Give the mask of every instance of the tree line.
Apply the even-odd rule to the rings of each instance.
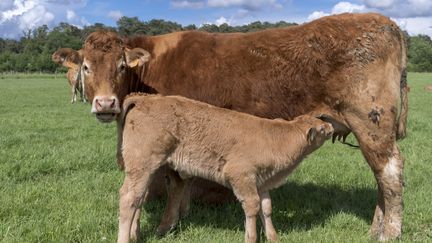
[[[97,30],[108,30],[118,32],[120,35],[129,37],[143,34],[152,36],[184,30],[194,30],[218,33],[243,32],[251,32],[270,28],[283,27],[297,25],[296,23],[290,23],[282,21],[276,23],[262,22],[258,21],[246,25],[238,26],[231,26],[225,23],[221,25],[209,24],[205,24],[199,27],[192,25],[183,26],[175,22],[159,19],[155,19],[145,22],[140,20],[136,17],[124,17],[118,20],[115,27],[107,26],[101,23],[96,23],[90,26],[86,26],[81,29],[73,25],[66,23],[61,23],[57,26],[51,29],[44,25],[31,30],[26,31],[19,40],[0,38],[0,72],[44,72],[51,73],[66,70],[51,61],[51,54],[61,47],[69,47],[75,49],[80,49],[85,38],[91,33]],[[432,41],[430,37],[426,35],[419,35],[408,37],[409,49],[409,62],[408,67],[409,71],[420,72],[432,72]]]

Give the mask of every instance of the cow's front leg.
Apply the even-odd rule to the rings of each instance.
[[[72,104],[76,102],[76,95],[77,97],[76,92],[76,86],[74,85],[73,84],[71,90],[72,94],[71,101]]]

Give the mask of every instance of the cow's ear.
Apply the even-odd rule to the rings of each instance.
[[[316,128],[313,127],[309,129],[307,133],[307,138],[308,144],[312,144],[315,139],[317,135],[317,131]]]
[[[130,68],[132,68],[142,66],[147,62],[150,60],[151,54],[147,51],[141,48],[136,48],[132,49],[125,49],[125,53],[127,64]]]
[[[68,68],[75,68],[81,65],[82,61],[82,55],[80,51],[76,51],[70,48],[60,48],[55,52],[53,53],[52,58],[53,61],[64,66]]]

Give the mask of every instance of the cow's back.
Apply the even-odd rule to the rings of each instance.
[[[287,119],[319,109],[339,109],[352,98],[353,92],[357,92],[359,86],[365,85],[364,74],[369,65],[381,64],[390,57],[397,60],[396,66],[400,64],[400,32],[397,26],[387,18],[376,14],[364,14],[360,15],[344,14],[320,19],[304,25],[244,34],[214,34],[199,32],[184,32],[178,35],[175,47],[154,58],[149,65],[149,70],[143,78],[144,82],[161,93],[167,95],[176,94],[206,102],[217,106],[229,108],[268,118],[282,117]]]

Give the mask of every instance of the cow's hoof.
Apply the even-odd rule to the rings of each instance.
[[[175,226],[176,225],[159,225],[156,231],[156,235],[157,237],[161,237],[174,230]]]
[[[180,207],[179,214],[181,219],[186,218],[189,214],[190,209],[189,205],[185,207]]]
[[[399,240],[401,239],[401,229],[396,227],[391,227],[394,225],[390,225],[390,227],[385,227],[381,235],[379,236],[378,240],[381,241]]]
[[[276,232],[272,232],[267,235],[266,236],[267,240],[270,242],[277,242],[278,236],[277,238],[277,234]]]

